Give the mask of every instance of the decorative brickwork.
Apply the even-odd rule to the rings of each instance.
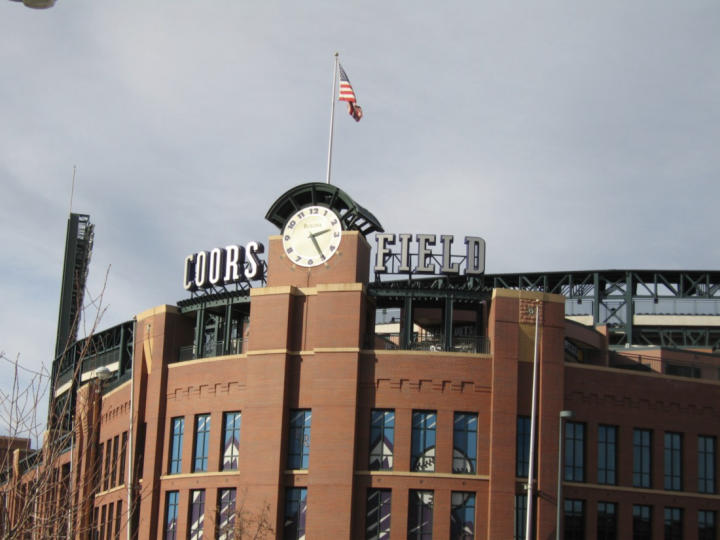
[[[521,298],[519,302],[519,320],[520,324],[535,324],[536,317],[535,310],[539,308],[539,324],[544,326],[544,320],[543,313],[544,311],[542,302],[532,299]]]

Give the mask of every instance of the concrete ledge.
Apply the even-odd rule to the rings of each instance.
[[[147,318],[164,313],[171,313],[175,314],[180,313],[180,309],[175,306],[169,305],[161,305],[144,311],[136,315],[136,320],[140,321]]]

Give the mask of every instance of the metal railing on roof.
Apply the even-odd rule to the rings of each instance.
[[[401,344],[401,335],[398,332],[380,333],[375,334],[375,340],[374,349],[395,350],[409,350],[439,352],[457,352],[479,354],[490,354],[490,339],[486,336],[453,336],[450,347],[446,349],[446,343],[445,338],[442,334],[414,333],[410,343],[405,348]]]
[[[197,355],[197,347],[194,345],[180,347],[178,358],[175,362],[180,362],[192,360],[200,358],[208,358],[226,355],[234,355],[241,354],[245,351],[246,345],[246,340],[242,338],[237,338],[230,340],[229,346],[225,348],[225,342],[221,340],[216,341],[205,344],[202,356]]]

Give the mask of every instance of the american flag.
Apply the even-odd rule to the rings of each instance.
[[[339,101],[347,101],[348,112],[358,123],[363,114],[362,109],[357,103],[356,97],[347,75],[342,66],[338,64],[339,70],[340,86]]]
[[[339,67],[340,91],[338,100],[342,101],[346,101],[352,103],[356,103],[356,98],[352,87],[346,73],[340,64]]]

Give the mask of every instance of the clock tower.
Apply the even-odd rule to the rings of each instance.
[[[243,411],[243,423],[250,432],[267,433],[247,441],[246,466],[240,468],[250,473],[249,491],[266,499],[273,509],[279,509],[278,523],[282,523],[282,508],[289,504],[287,497],[306,498],[307,530],[322,531],[326,538],[351,539],[353,525],[348,518],[348,510],[354,506],[353,496],[356,470],[355,439],[359,393],[358,382],[370,303],[366,290],[370,263],[370,247],[365,236],[382,228],[375,218],[336,186],[320,183],[310,183],[293,188],[278,199],[265,217],[277,226],[281,234],[270,237],[267,252],[267,287],[251,289],[251,324],[247,358],[248,401]],[[300,417],[307,425],[307,436],[298,441],[293,421]],[[292,459],[297,452],[307,456],[307,461]],[[282,433],[282,441],[277,441],[278,433]]]

